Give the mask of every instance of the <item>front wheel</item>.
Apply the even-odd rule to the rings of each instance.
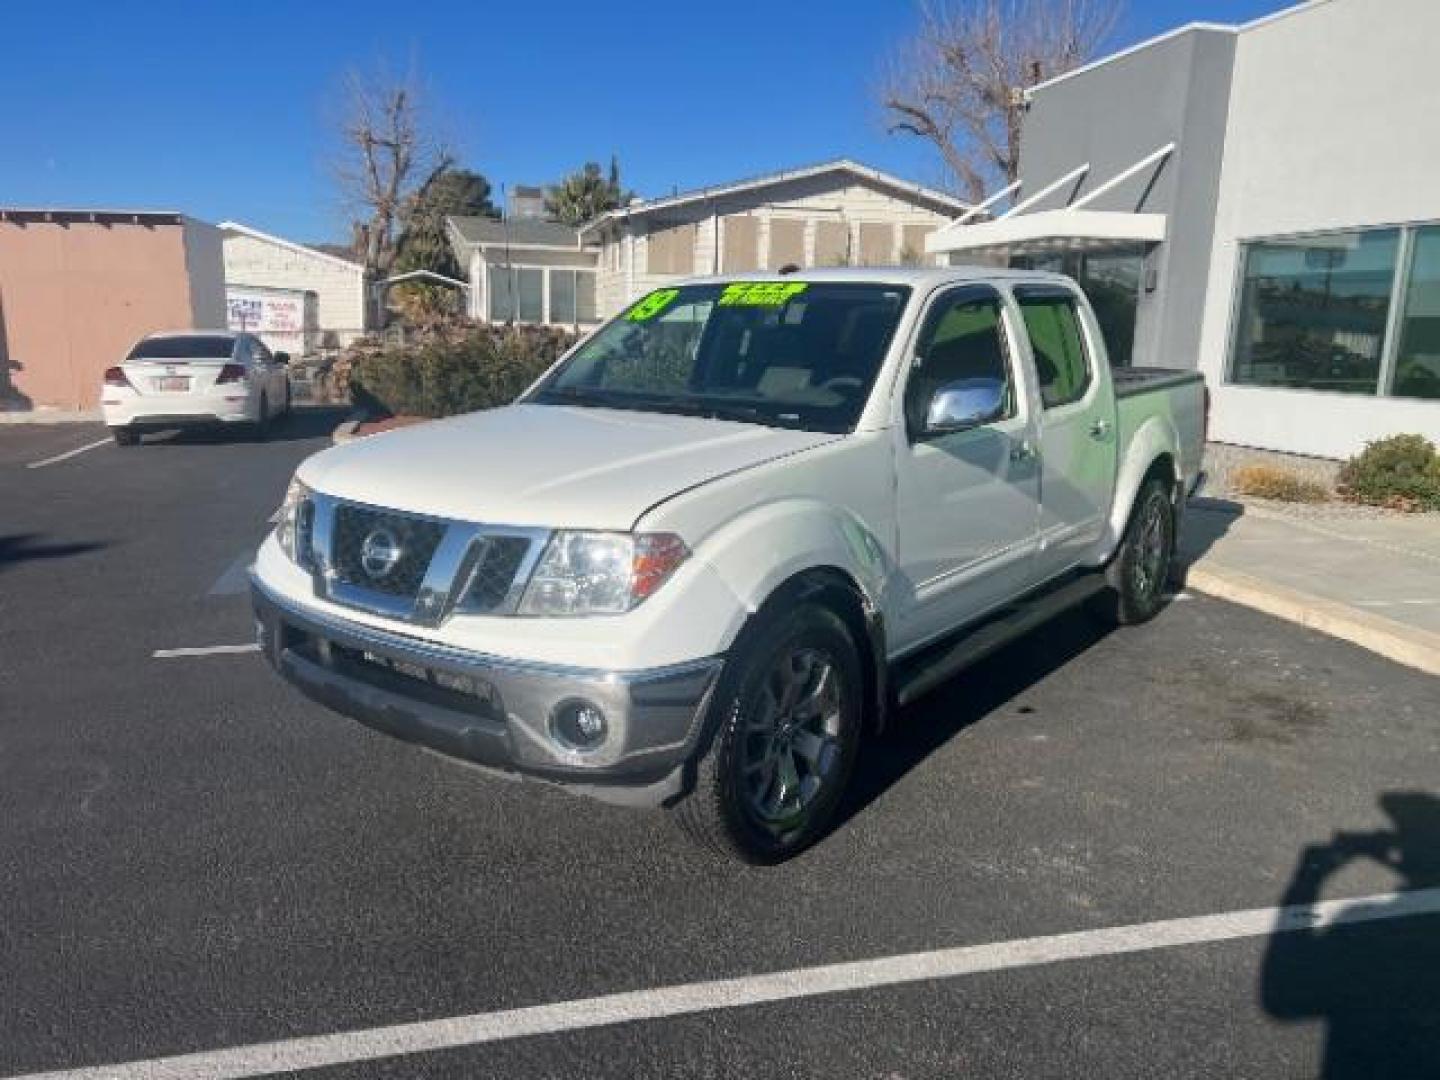
[[[712,708],[719,724],[708,749],[697,764],[696,788],[674,811],[681,827],[698,843],[720,854],[757,864],[778,863],[799,853],[823,835],[841,799],[856,758],[863,717],[863,681],[857,648],[844,622],[826,607],[804,604],[770,616],[740,645],[725,671]]]
[[[138,444],[140,436],[138,432],[130,428],[115,427],[110,430],[116,445],[123,447],[130,447]]]
[[[1133,625],[1152,619],[1163,606],[1165,590],[1173,568],[1176,538],[1175,511],[1169,486],[1159,479],[1151,479],[1142,486],[1117,553],[1106,571],[1109,588],[1094,598],[1090,606],[1093,613],[1103,621],[1115,625]]]

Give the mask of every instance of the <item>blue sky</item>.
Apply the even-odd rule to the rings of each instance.
[[[402,67],[413,54],[425,76],[440,124],[464,162],[499,183],[547,183],[585,160],[619,154],[626,182],[642,194],[653,195],[843,155],[930,184],[943,178],[934,157],[921,143],[886,134],[873,95],[887,56],[914,23],[910,0],[729,0],[708,4],[578,0],[428,0],[414,5],[358,0],[342,4],[274,2],[223,5],[194,0],[131,5],[105,0],[77,0],[58,10],[39,3],[13,4],[4,19],[8,47],[0,73],[0,205],[177,209],[208,220],[235,219],[303,241],[342,238],[345,218],[328,169],[333,113],[344,71],[385,58]],[[1241,22],[1289,5],[1281,0],[1134,0],[1116,45],[1128,44],[1190,21]]]

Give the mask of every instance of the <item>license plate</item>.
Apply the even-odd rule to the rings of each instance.
[[[154,387],[157,391],[166,392],[184,392],[190,389],[190,377],[158,377],[153,380]]]

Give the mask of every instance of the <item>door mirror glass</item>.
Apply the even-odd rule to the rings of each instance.
[[[1002,380],[986,377],[973,377],[947,383],[935,390],[927,409],[924,431],[929,436],[961,431],[992,422],[1004,416],[1006,404],[1006,386]]]
[[[288,365],[290,362],[290,355],[288,352],[280,351],[276,351],[273,355],[274,362],[283,365]]]

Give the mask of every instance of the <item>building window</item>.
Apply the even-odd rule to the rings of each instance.
[[[552,267],[549,271],[549,301],[548,322],[558,324],[573,324],[576,320],[576,287],[575,280],[576,270]]]
[[[722,270],[727,273],[751,271],[759,268],[759,222],[757,218],[747,215],[733,215],[723,219],[721,224],[723,240]]]
[[[544,322],[544,269],[537,267],[515,267],[517,295],[517,321],[531,323]]]
[[[696,230],[693,224],[653,230],[647,238],[647,274],[689,275],[694,273],[694,255]]]
[[[1401,397],[1440,399],[1440,226],[1432,225],[1415,231],[1396,359],[1392,394]]]
[[[815,222],[814,256],[813,265],[818,267],[845,266],[850,263],[850,227],[847,221],[822,219]]]
[[[1387,323],[1401,241],[1399,229],[1381,229],[1252,243],[1245,246],[1230,380],[1238,384],[1374,395],[1379,392]]]
[[[576,309],[577,321],[581,323],[593,323],[598,321],[597,309],[596,274],[589,271],[576,271]]]
[[[488,322],[509,322],[515,318],[513,283],[514,268],[503,266],[490,265],[487,269]]]
[[[860,223],[859,228],[859,265],[867,266],[886,265],[894,262],[894,246],[895,238],[894,227],[889,223]]]
[[[805,264],[804,244],[805,240],[805,223],[802,219],[771,217],[770,222],[768,254],[766,264],[768,269],[779,270],[788,265],[801,266]]]

